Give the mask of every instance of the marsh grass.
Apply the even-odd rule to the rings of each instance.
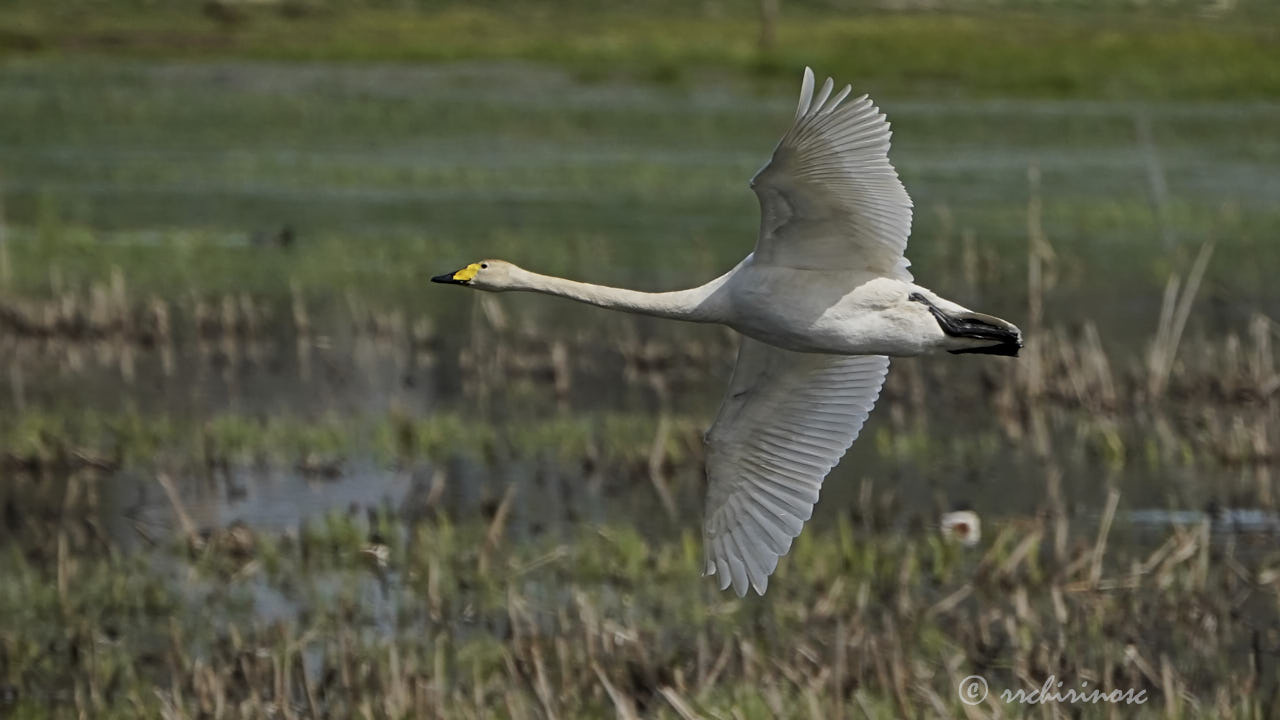
[[[680,402],[677,413],[562,412],[529,424],[527,414],[578,397],[597,382],[614,383],[642,395],[706,386],[729,366],[733,350],[732,338],[684,344],[621,333],[615,341],[591,336],[568,341],[527,330],[476,329],[487,338],[480,364],[474,347],[442,344],[413,330],[417,323],[372,318],[351,320],[351,332],[374,353],[394,359],[413,354],[415,367],[455,366],[462,398],[509,394],[506,419],[481,412],[435,412],[422,418],[392,409],[355,416],[326,412],[314,416],[281,414],[265,417],[225,410],[195,422],[143,412],[31,411],[0,421],[7,461],[16,466],[137,462],[160,453],[212,462],[299,459],[315,456],[372,455],[384,461],[426,459],[438,461],[456,453],[475,459],[499,455],[532,456],[551,448],[557,461],[568,463],[603,458],[647,463],[651,466],[700,463],[699,428],[706,423],[707,409],[690,413],[697,403]],[[1112,427],[1124,416],[1123,428],[1106,431],[1109,454],[1158,425],[1163,439],[1174,446],[1195,446],[1207,456],[1270,462],[1273,426],[1266,418],[1280,393],[1280,373],[1272,351],[1276,322],[1259,313],[1245,326],[1180,354],[1168,339],[1167,316],[1186,313],[1190,298],[1178,303],[1169,295],[1148,344],[1161,360],[1117,356],[1104,345],[1095,326],[1041,328],[1028,348],[1017,382],[1003,381],[1000,367],[956,368],[940,364],[905,370],[886,387],[888,406],[920,411],[922,398],[947,388],[953,402],[980,402],[1001,421],[1010,440],[1043,433],[1044,412],[1057,412],[1057,426]],[[32,356],[72,374],[88,371],[129,380],[123,357],[151,366],[172,348],[129,326],[134,315],[125,312],[105,328],[88,321],[67,321],[58,313],[76,305],[63,299],[32,315],[53,323],[12,346],[10,362],[22,368]],[[190,331],[208,348],[183,375],[218,374],[220,368],[249,368],[290,353],[279,326],[262,326],[275,340],[256,337],[248,324],[236,321],[239,306],[229,301],[224,325],[193,317]],[[306,329],[294,327],[283,332],[304,355],[319,352]],[[154,327],[153,316],[141,314],[144,329]],[[1223,415],[1240,419],[1233,424],[1211,419]],[[1235,438],[1240,431],[1258,438],[1247,442]],[[963,391],[959,378],[975,384]]]
[[[10,718],[81,712],[100,717],[161,713],[177,716],[413,717],[580,717],[606,714],[703,717],[968,716],[1036,716],[1035,708],[1004,705],[994,698],[974,709],[961,706],[954,691],[961,676],[983,674],[994,689],[1035,688],[1051,673],[1075,685],[1142,690],[1150,701],[1126,717],[1261,717],[1278,691],[1272,669],[1280,648],[1274,622],[1280,581],[1280,558],[1268,544],[1251,549],[1213,535],[1209,524],[1176,529],[1148,549],[1108,542],[1109,522],[1090,540],[1065,527],[1066,546],[1045,541],[1067,518],[1059,512],[1011,520],[973,552],[943,542],[931,526],[906,530],[879,525],[876,517],[841,517],[830,529],[803,534],[774,579],[767,600],[740,601],[718,593],[696,576],[700,549],[692,531],[655,541],[618,527],[585,527],[534,542],[509,543],[489,527],[432,516],[410,524],[392,512],[337,514],[282,535],[234,528],[142,558],[111,553],[90,558],[61,549],[77,541],[69,528],[58,531],[57,550],[5,552],[0,638]],[[253,609],[266,597],[280,597],[296,610],[273,621]],[[1082,707],[1084,717],[1106,717],[1106,707]],[[370,562],[372,546],[381,547],[385,562]]]

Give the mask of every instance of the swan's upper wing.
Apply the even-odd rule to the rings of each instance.
[[[705,574],[719,574],[722,590],[732,584],[739,597],[746,593],[748,583],[762,595],[781,555],[785,554],[809,517],[823,479],[854,441],[880,393],[890,360],[886,356],[841,356],[790,352],[744,337],[730,386],[716,420],[707,434],[707,471],[709,486],[704,522]]]
[[[795,121],[774,150],[771,160],[750,181],[761,205],[761,230],[755,252],[756,260],[770,264],[801,268],[862,269],[911,280],[904,254],[912,220],[912,203],[887,155],[890,145],[889,122],[866,95],[844,103],[851,89],[847,86],[832,98],[833,82],[829,77],[815,98],[813,72],[806,67]]]

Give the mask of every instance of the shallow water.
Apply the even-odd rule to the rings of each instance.
[[[790,116],[791,88],[725,83],[711,75],[683,86],[581,82],[560,71],[519,65],[373,66],[32,61],[0,67],[0,181],[9,245],[34,257],[51,232],[86,236],[50,255],[47,272],[15,280],[18,294],[51,295],[56,275],[93,277],[86,248],[121,263],[131,290],[186,302],[193,295],[231,291],[264,298],[266,336],[228,346],[180,334],[167,368],[156,350],[137,350],[127,374],[112,348],[44,346],[6,339],[0,356],[10,368],[4,397],[25,411],[133,413],[197,425],[226,414],[365,420],[395,412],[418,418],[451,412],[518,425],[589,412],[655,413],[658,407],[710,420],[727,377],[733,343],[719,330],[612,317],[545,298],[499,298],[500,324],[574,342],[574,387],[559,398],[541,381],[499,383],[478,399],[470,384],[490,382],[461,360],[496,328],[492,309],[452,288],[428,287],[425,277],[481,256],[500,253],[549,271],[646,288],[690,285],[730,266],[751,246],[757,211],[745,184]],[[1256,311],[1280,317],[1280,292],[1267,269],[1280,257],[1270,240],[1280,227],[1280,105],[1265,103],[1146,104],[1060,101],[942,101],[878,97],[896,126],[894,159],[917,205],[911,252],[918,279],[968,303],[1015,320],[1025,316],[1028,167],[1038,167],[1045,229],[1055,253],[1045,298],[1046,325],[1071,327],[1092,319],[1122,373],[1137,363],[1155,328],[1165,281],[1205,239],[1219,246],[1188,330],[1189,342],[1217,343]],[[406,513],[439,466],[452,478],[443,508],[462,517],[485,512],[513,481],[520,494],[510,530],[516,538],[582,522],[633,522],[650,532],[670,530],[642,467],[590,483],[575,464],[531,457],[446,457],[406,468],[364,455],[340,458],[335,479],[308,478],[290,467],[235,467],[218,479],[178,477],[185,509],[202,529],[238,523],[279,532],[334,511],[384,506]],[[827,485],[815,522],[856,511],[863,483],[896,496],[891,523],[927,523],[951,507],[971,506],[993,521],[1035,513],[1046,505],[1044,461],[1005,433],[994,416],[957,387],[977,381],[980,366],[967,359],[940,358],[897,362],[883,406]],[[1069,507],[1092,518],[1111,485],[1120,488],[1135,526],[1149,507],[1196,513],[1215,500],[1251,513],[1245,489],[1259,485],[1247,469],[1107,463],[1085,448],[1073,420],[1058,419],[1050,432]],[[116,542],[131,545],[142,528],[172,529],[173,508],[146,468],[106,477],[108,525]],[[710,359],[660,400],[648,377],[627,375],[617,346],[624,338],[706,346]],[[352,297],[382,310],[400,308],[433,328],[431,347],[417,349],[401,337],[375,343],[352,326]],[[288,321],[289,278],[253,270],[258,253],[304,276],[319,332],[299,339]],[[696,469],[680,468],[673,479],[681,526],[695,523],[702,489]],[[921,405],[907,403],[911,375],[950,361],[960,368]],[[189,247],[216,249],[226,268],[192,262]],[[268,247],[284,225],[297,234],[296,247],[280,252]]]

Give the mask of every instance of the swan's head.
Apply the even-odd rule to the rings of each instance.
[[[431,277],[432,282],[463,285],[479,289],[495,291],[515,289],[515,273],[518,269],[516,265],[500,260],[488,259],[472,263],[454,272]]]

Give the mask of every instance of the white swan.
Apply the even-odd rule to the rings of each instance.
[[[814,97],[814,74],[806,67],[795,121],[751,183],[761,205],[761,225],[755,249],[726,274],[691,290],[653,293],[606,287],[537,274],[500,260],[484,260],[431,280],[493,291],[531,291],[561,296],[600,307],[690,321],[724,324],[744,334],[729,390],[706,438],[709,487],[704,518],[705,574],[719,575],[721,590],[731,585],[740,597],[751,587],[763,595],[772,572],[810,516],[823,480],[858,435],[881,390],[891,357],[941,352],[1015,355],[1022,344],[1019,328],[1003,320],[967,310],[914,283],[904,253],[911,222],[911,202],[887,156],[891,134],[884,116],[866,95],[845,103],[849,86],[833,96],[831,78]]]

